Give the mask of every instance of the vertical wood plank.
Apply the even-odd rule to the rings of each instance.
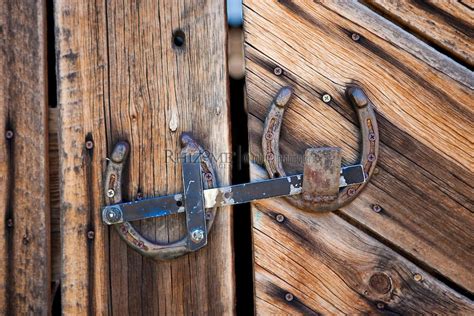
[[[131,151],[127,182],[124,187],[125,198],[132,200],[140,193],[150,196],[181,191],[181,167],[175,156],[179,153],[179,134],[189,130],[221,163],[217,171],[222,185],[229,182],[230,164],[222,160],[230,150],[227,80],[225,3],[217,0],[193,1],[88,2],[55,0],[60,117],[61,203],[63,255],[62,302],[65,314],[87,313],[140,314],[232,314],[234,309],[234,274],[231,235],[232,217],[230,208],[220,209],[210,235],[208,246],[196,253],[167,262],[158,262],[142,256],[128,248],[115,231],[102,225],[99,214],[103,201],[102,177],[107,156],[116,141],[123,139],[130,141]],[[164,219],[154,219],[133,224],[149,239],[166,242],[184,235],[184,217],[176,216]],[[179,47],[179,41],[173,41],[173,33],[184,34],[184,44]],[[85,141],[94,141],[93,149],[86,149]]]
[[[0,269],[0,314],[21,315],[31,314],[38,315],[48,315],[50,310],[50,216],[49,211],[47,119],[46,44],[46,37],[45,1],[0,1],[0,66],[2,79],[0,85]]]

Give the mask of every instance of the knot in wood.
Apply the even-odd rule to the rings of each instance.
[[[375,273],[370,277],[369,281],[369,285],[373,290],[379,294],[385,294],[389,292],[391,290],[392,286],[392,282],[390,277],[384,273],[378,272],[379,273]]]

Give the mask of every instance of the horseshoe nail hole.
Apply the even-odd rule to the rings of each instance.
[[[177,200],[176,205],[179,207],[183,206],[183,202],[182,201],[178,201]]]
[[[182,47],[185,43],[185,34],[182,30],[178,29],[173,32],[172,39],[173,43],[175,47]]]

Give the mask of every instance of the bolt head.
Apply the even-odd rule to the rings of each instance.
[[[104,215],[104,219],[106,223],[110,224],[114,224],[121,220],[122,218],[122,213],[120,209],[116,207],[111,207],[107,208]]]
[[[113,189],[109,189],[107,192],[107,196],[110,198],[111,198],[115,196],[115,191]]]
[[[322,96],[322,101],[325,103],[329,103],[332,99],[332,97],[328,94],[327,93]]]
[[[285,300],[289,302],[293,300],[294,298],[293,294],[290,293],[286,293],[285,296]]]
[[[204,231],[200,229],[195,229],[195,230],[191,232],[191,240],[195,243],[200,243],[204,238]]]
[[[275,67],[274,70],[274,74],[277,76],[281,76],[283,73],[283,69],[280,67]]]

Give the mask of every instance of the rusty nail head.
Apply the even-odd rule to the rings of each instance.
[[[285,296],[285,300],[289,302],[293,300],[294,298],[293,294],[290,293],[286,293]]]
[[[371,289],[380,294],[384,294],[389,293],[392,287],[392,283],[391,279],[387,274],[380,272],[376,272],[370,277],[369,282]]]
[[[353,188],[349,188],[351,189],[348,189],[347,194],[350,196],[354,195],[356,192],[357,191]]]
[[[28,235],[25,234],[23,237],[23,244],[26,245],[29,243],[29,239]]]
[[[9,218],[7,221],[7,227],[13,227],[13,219]]]
[[[378,213],[382,211],[382,207],[381,206],[377,204],[373,204],[372,206],[372,210],[377,213]]]
[[[89,150],[93,148],[94,146],[94,145],[93,141],[89,140],[90,141],[86,141],[85,145],[86,149],[90,149]]]
[[[5,134],[6,139],[12,139],[14,135],[13,131],[11,130],[7,130]]]
[[[360,39],[360,35],[357,33],[353,33],[351,36],[352,40],[357,41]]]
[[[380,170],[380,169],[376,167],[374,170],[374,174],[373,172],[374,175],[379,174]]]
[[[421,274],[417,273],[416,272],[413,276],[414,280],[417,282],[423,281],[421,280],[423,279]]]
[[[87,238],[92,240],[93,239],[95,238],[95,232],[93,231],[88,231],[87,234]]]
[[[276,214],[276,221],[280,223],[282,223],[285,219],[285,218],[282,214],[278,214],[277,216]]]
[[[332,98],[329,94],[325,93],[324,95],[323,93],[322,100],[325,103],[329,103],[332,99]]]
[[[283,69],[280,67],[275,67],[273,71],[276,76],[281,76],[283,73]]]
[[[113,189],[109,189],[107,192],[107,196],[110,198],[111,198],[115,196],[115,191]]]

